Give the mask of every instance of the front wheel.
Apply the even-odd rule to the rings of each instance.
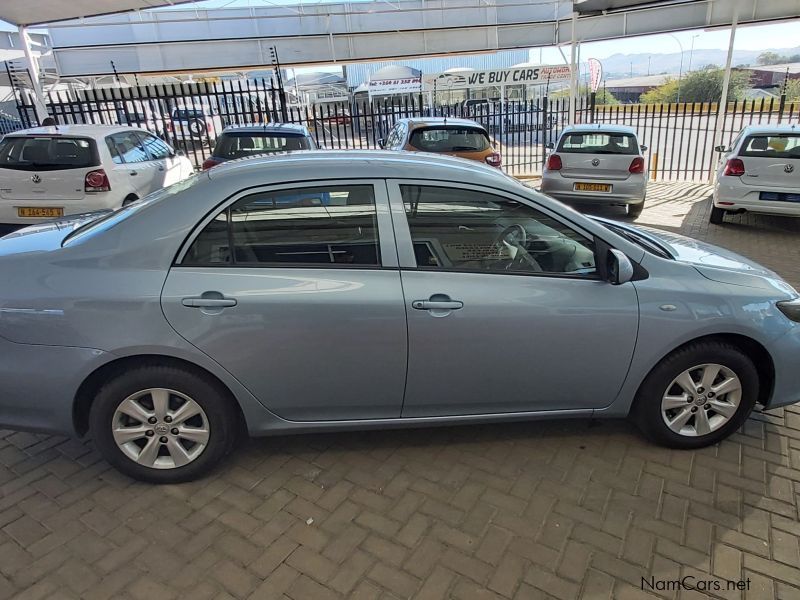
[[[90,415],[90,430],[96,446],[106,460],[126,475],[140,480],[157,483],[175,483],[191,480],[204,475],[225,456],[232,446],[236,430],[236,418],[229,399],[216,382],[191,371],[168,366],[148,365],[129,370],[112,379],[102,387],[93,403]]]
[[[759,384],[758,372],[750,359],[739,348],[723,342],[710,341],[691,344],[670,354],[653,369],[640,387],[632,412],[639,427],[648,438],[664,446],[683,449],[699,448],[717,443],[738,429],[748,417],[756,402]]]

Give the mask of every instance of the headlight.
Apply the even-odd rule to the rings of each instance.
[[[800,298],[795,298],[797,299],[782,301],[778,301],[776,304],[780,311],[789,319],[796,322],[800,322]]]

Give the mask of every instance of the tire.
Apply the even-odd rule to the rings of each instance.
[[[712,208],[710,213],[709,222],[718,225],[723,224],[726,211],[723,209],[717,207],[712,204]]]
[[[188,129],[192,137],[200,137],[204,135],[207,129],[206,124],[202,119],[196,119],[189,120],[188,125]]]
[[[748,417],[757,400],[759,385],[758,372],[750,359],[737,347],[723,342],[707,341],[693,343],[675,351],[662,360],[649,374],[640,387],[631,414],[641,430],[651,441],[670,448],[693,449],[716,444],[738,429]],[[732,392],[712,392],[713,398],[706,396],[711,390],[696,386],[691,397],[680,384],[674,382],[680,376],[693,369],[689,376],[695,386],[702,382],[703,368],[707,366],[709,375],[713,374],[715,366],[722,366],[713,386],[719,390],[723,382]],[[673,419],[674,429],[667,424],[666,419]],[[705,417],[698,419],[700,411],[704,411]],[[664,406],[675,406],[665,411]],[[689,382],[684,379],[684,384],[687,388]],[[738,393],[735,388],[738,379]]]
[[[627,216],[630,218],[638,218],[642,214],[645,204],[644,198],[641,202],[634,204],[627,204]]]
[[[225,389],[209,377],[185,369],[168,366],[148,365],[128,370],[110,380],[99,391],[90,410],[90,430],[96,446],[104,458],[121,472],[135,479],[153,483],[177,483],[192,480],[205,475],[231,450],[238,431],[236,413]],[[190,408],[183,414],[199,411],[195,416],[182,421],[178,409],[184,406]],[[167,411],[157,409],[155,393],[167,407]],[[155,418],[159,414],[156,424],[149,423],[146,417]],[[125,412],[117,411],[124,404]],[[135,413],[139,418],[129,417]]]

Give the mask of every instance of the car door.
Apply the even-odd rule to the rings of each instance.
[[[139,136],[145,149],[146,149],[154,167],[153,172],[154,176],[151,181],[151,192],[173,184],[187,177],[184,171],[182,158],[177,156],[170,146],[153,134],[143,132],[139,132]]]
[[[152,181],[155,175],[156,169],[136,132],[131,130],[114,133],[105,138],[108,147],[114,161],[114,170],[126,178],[132,191],[139,199],[154,190]]]
[[[400,416],[405,376],[407,350],[406,319],[385,181],[358,180],[296,184],[240,192],[202,222],[167,277],[162,298],[164,314],[177,332],[229,371],[275,414],[290,421],[311,421],[390,418]]]
[[[408,320],[409,358],[403,417],[412,417],[596,409],[611,404],[624,382],[634,348],[638,326],[638,304],[633,284],[614,286],[600,279],[595,268],[594,241],[590,235],[542,208],[536,208],[517,197],[472,186],[418,181],[392,181],[389,185]]]

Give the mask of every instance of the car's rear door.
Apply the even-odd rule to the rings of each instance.
[[[114,163],[114,169],[120,177],[127,181],[126,190],[130,190],[140,199],[156,189],[154,181],[159,173],[157,169],[157,163],[151,159],[136,131],[132,129],[109,134],[105,139]]]
[[[409,358],[403,417],[426,417],[544,411],[585,411],[605,407],[615,399],[624,381],[633,354],[638,327],[638,300],[632,283],[615,286],[600,279],[595,268],[594,239],[580,229],[503,192],[452,183],[399,180],[389,185],[408,320]]]
[[[290,421],[310,421],[389,418],[400,416],[406,369],[407,346],[405,309],[384,180],[353,180],[312,182],[244,191],[227,201],[201,225],[168,275],[162,297],[163,312],[177,332],[228,370],[275,414]]]

